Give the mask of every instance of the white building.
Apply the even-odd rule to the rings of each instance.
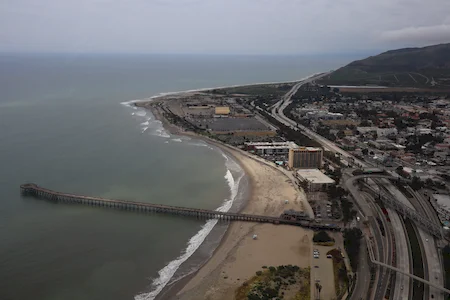
[[[247,151],[248,150],[254,150],[256,154],[261,155],[288,155],[289,153],[289,149],[295,148],[299,147],[293,142],[288,142],[290,141],[286,142],[253,142],[245,143]]]
[[[297,178],[302,182],[306,181],[308,185],[308,190],[311,191],[320,191],[324,186],[327,187],[335,183],[335,181],[317,169],[301,169],[296,172],[296,174]]]

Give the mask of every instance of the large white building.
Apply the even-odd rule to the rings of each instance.
[[[253,142],[245,143],[246,149],[255,151],[255,153],[262,156],[267,155],[288,155],[290,149],[299,147],[293,142],[288,142],[290,141],[287,142]]]
[[[327,187],[331,185],[335,184],[335,181],[317,169],[301,169],[296,172],[296,175],[299,180],[303,182],[307,182],[308,190],[311,191],[320,191],[323,187]]]

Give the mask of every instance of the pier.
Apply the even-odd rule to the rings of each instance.
[[[340,230],[340,227],[334,224],[321,224],[306,220],[299,221],[297,220],[289,220],[277,217],[246,214],[191,208],[141,202],[119,200],[63,193],[47,189],[34,184],[21,184],[20,191],[23,196],[29,196],[58,203],[79,204],[90,206],[108,208],[145,213],[159,213],[183,216],[194,217],[201,219],[215,219],[233,221],[243,221],[264,223],[281,224],[300,226],[316,230]]]

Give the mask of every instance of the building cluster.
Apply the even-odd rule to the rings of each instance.
[[[245,149],[258,155],[283,165],[294,171],[295,176],[299,179],[299,181],[304,183],[308,191],[317,191],[322,190],[335,183],[335,181],[327,176],[321,171],[323,164],[323,148],[297,146],[294,142],[287,141],[285,142],[249,142],[245,143]]]
[[[404,177],[410,178],[417,177],[428,187],[440,191],[444,194],[448,192],[448,183],[450,179],[450,99],[434,95],[424,96],[418,96],[411,93],[402,96],[382,94],[378,96],[370,96],[366,94],[351,96],[334,95],[329,99],[305,99],[298,101],[297,106],[292,109],[291,113],[299,122],[332,141],[345,150],[380,167],[395,170]],[[445,202],[438,196],[439,200],[433,202],[442,219],[450,221],[450,201]],[[352,162],[341,160],[342,165],[348,165]]]
[[[242,105],[242,101],[239,97],[198,93],[190,96],[181,100],[171,102],[169,107],[172,113],[176,114],[199,130],[207,131],[224,141],[231,144],[238,144],[244,137],[250,140],[255,141],[263,140],[268,137],[274,137],[276,134],[276,129],[268,122],[255,114],[250,110]]]

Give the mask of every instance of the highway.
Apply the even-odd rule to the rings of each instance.
[[[417,228],[418,238],[422,251],[422,256],[424,263],[425,278],[434,284],[439,286],[443,286],[443,272],[434,237],[430,234],[421,228]],[[420,199],[414,198],[409,199],[395,187],[391,183],[385,184],[383,182],[383,187],[390,192],[392,196],[406,205],[420,213],[422,210],[425,215],[431,213],[424,209]],[[433,287],[429,288],[427,286],[426,290],[425,299],[444,299],[444,295],[439,291]],[[413,196],[417,194],[412,191]]]
[[[271,115],[280,122],[290,127],[295,130],[301,129],[302,133],[318,142],[326,149],[332,152],[341,154],[345,158],[350,159],[363,167],[367,167],[366,163],[359,160],[337,146],[332,142],[311,130],[304,126],[290,119],[284,115],[284,109],[291,103],[291,99],[302,85],[313,82],[318,79],[329,74],[330,73],[325,73],[310,78],[297,84],[279,101],[272,107],[271,111]]]
[[[392,265],[393,242],[393,238],[391,232],[390,225],[387,221],[386,218],[379,207],[375,202],[371,195],[367,195],[366,199],[370,199],[370,205],[372,206],[372,210],[378,214],[378,218],[381,220],[384,231],[384,236],[377,233],[378,237],[375,238],[378,240],[382,240],[383,245],[379,251],[383,251],[383,256],[379,257],[378,261],[382,262],[388,265]],[[379,276],[378,283],[374,291],[374,295],[373,299],[383,299],[386,293],[387,287],[389,283],[390,277],[390,271],[384,268],[379,268]],[[379,222],[372,222],[373,226],[377,226]]]
[[[360,255],[359,260],[356,280],[355,287],[351,296],[349,300],[358,300],[362,299],[362,295],[367,295],[368,293],[369,284],[371,279],[370,274],[370,268],[367,257],[368,256],[367,249],[366,240],[361,238]]]
[[[410,265],[410,260],[412,259],[409,252],[409,241],[406,235],[404,226],[397,212],[391,209],[386,208],[391,222],[395,238],[396,260],[396,267],[400,269],[403,273],[412,273],[412,269]],[[393,299],[402,299],[406,300],[409,299],[410,285],[410,278],[406,275],[399,273],[395,273],[395,286],[400,288],[394,288]]]

